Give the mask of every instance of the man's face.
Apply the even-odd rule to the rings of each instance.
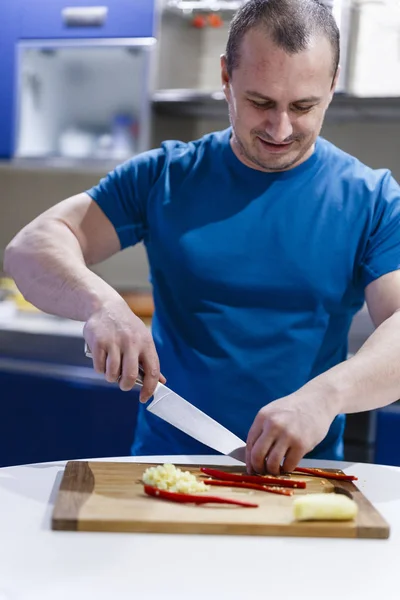
[[[315,141],[320,132],[325,112],[332,98],[335,82],[332,86],[332,49],[328,40],[322,36],[312,40],[308,49],[299,53],[290,55],[275,45],[266,33],[255,28],[248,31],[242,41],[239,54],[239,65],[229,78],[226,68],[225,57],[221,58],[223,86],[228,104],[233,133],[231,141],[232,149],[241,161],[248,166],[259,170],[272,171],[280,171],[290,169],[304,161],[313,153]]]

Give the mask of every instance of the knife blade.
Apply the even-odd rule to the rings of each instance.
[[[226,428],[166,386],[159,382],[154,392],[152,401],[145,406],[147,410],[198,441],[216,451],[229,456],[245,464],[245,453],[246,445],[242,440]],[[143,368],[139,364],[139,373],[135,383],[137,387],[142,386],[144,374]],[[93,358],[90,347],[85,342],[84,353],[89,358]]]
[[[145,406],[147,410],[198,441],[211,448],[223,454],[232,456],[245,463],[245,443],[238,437],[222,425],[179,395],[163,384],[159,383],[156,388],[152,401]]]
[[[350,498],[351,499],[353,499],[353,495],[350,491],[345,488],[344,487],[335,485],[333,489],[333,492],[337,494],[341,494],[346,496]]]

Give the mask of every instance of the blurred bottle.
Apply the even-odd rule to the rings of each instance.
[[[212,13],[207,16],[207,21],[209,26],[215,28],[219,28],[223,26],[224,24],[223,20],[219,14],[215,13]]]
[[[202,28],[206,27],[207,23],[206,18],[202,15],[199,14],[194,17],[191,22],[192,27],[194,27],[198,29],[202,29]]]
[[[136,143],[138,131],[138,125],[136,119],[127,114],[116,114],[113,120],[112,129],[113,151],[113,158],[118,159],[126,159],[135,154],[136,150]]]
[[[94,140],[95,138],[91,132],[77,127],[69,127],[62,132],[59,139],[59,151],[61,156],[71,158],[87,158],[91,156],[93,152]]]

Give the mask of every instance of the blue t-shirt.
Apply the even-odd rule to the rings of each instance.
[[[300,388],[311,379],[346,359],[348,333],[353,315],[363,306],[365,286],[384,274],[400,268],[400,189],[387,170],[373,170],[319,137],[313,155],[301,165],[281,173],[267,173],[252,169],[241,163],[230,148],[231,128],[190,143],[170,141],[121,165],[88,192],[114,225],[123,249],[143,241],[147,250],[155,308],[152,330],[162,369],[170,387],[244,440],[259,408]],[[204,454],[212,451],[148,412],[140,405],[133,454]],[[309,456],[336,459],[343,458],[344,415],[336,417],[326,438]]]

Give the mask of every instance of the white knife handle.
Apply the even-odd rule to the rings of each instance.
[[[143,384],[143,379],[145,375],[144,371],[140,364],[139,363],[138,370],[138,376],[135,381],[135,385],[142,386]],[[93,356],[89,347],[85,341],[84,351],[85,355],[89,358],[93,358]],[[119,376],[118,380],[118,382],[120,378]]]

